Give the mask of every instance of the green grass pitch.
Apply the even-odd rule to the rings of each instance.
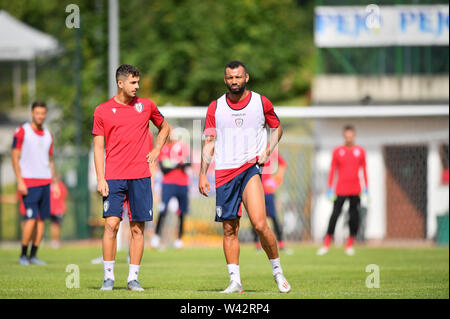
[[[313,299],[347,298],[358,299],[372,299],[449,298],[449,251],[447,247],[415,247],[401,248],[356,246],[356,256],[346,256],[342,247],[332,247],[328,255],[315,256],[317,246],[297,244],[288,246],[293,250],[293,255],[281,254],[281,261],[284,272],[292,287],[290,294],[279,294],[272,276],[270,264],[264,253],[257,253],[251,245],[241,245],[241,277],[244,285],[245,293],[241,294],[225,295],[217,293],[228,285],[228,277],[222,247],[187,247],[181,250],[156,251],[145,248],[139,279],[146,291],[132,292],[125,290],[128,273],[128,265],[126,259],[126,252],[120,251],[117,256],[115,270],[115,289],[110,292],[99,291],[103,278],[103,266],[91,264],[90,260],[101,255],[101,247],[66,244],[56,251],[45,245],[40,248],[38,256],[47,262],[47,266],[22,266],[18,264],[19,246],[4,245],[0,250],[0,299],[38,298],[51,299],[101,299],[105,298],[192,299],[272,299],[276,298]],[[66,288],[66,277],[74,273],[65,272],[68,264],[79,265],[80,288]],[[366,267],[371,264],[376,264],[379,268],[379,288],[366,288],[366,278],[374,273],[366,272]]]

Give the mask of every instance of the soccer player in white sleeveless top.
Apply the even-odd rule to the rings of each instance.
[[[34,102],[32,106],[31,115],[32,121],[17,128],[14,134],[12,149],[12,164],[17,180],[17,191],[22,198],[25,208],[25,215],[23,216],[22,245],[22,251],[19,263],[22,265],[37,264],[42,265],[46,264],[35,256],[44,232],[44,223],[45,219],[50,218],[50,184],[53,182],[55,195],[59,196],[60,190],[56,180],[56,176],[53,159],[53,139],[51,134],[48,129],[44,127],[44,122],[46,118],[47,110],[45,103],[41,102]],[[31,251],[29,256],[27,256],[28,245],[31,243]]]
[[[267,223],[264,193],[261,178],[262,167],[280,140],[282,133],[282,127],[270,101],[260,94],[247,90],[246,85],[250,77],[243,63],[239,61],[232,61],[225,66],[225,74],[224,81],[228,88],[229,92],[210,104],[207,113],[204,134],[205,138],[202,153],[201,169],[199,179],[199,192],[206,197],[211,189],[206,174],[213,155],[215,159],[216,200],[216,212],[215,221],[222,222],[224,233],[223,244],[225,256],[230,277],[230,284],[222,293],[244,292],[240,277],[239,262],[239,244],[238,235],[240,219],[242,212],[240,204],[244,204],[253,227],[260,238],[262,247],[266,253],[271,264],[274,278],[280,292],[289,292],[291,288],[283,274],[280,262],[276,238]],[[267,136],[266,125],[272,130],[267,144]]]

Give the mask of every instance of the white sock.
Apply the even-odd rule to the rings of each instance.
[[[104,261],[104,280],[110,279],[115,280],[114,273],[114,266],[115,262],[114,260],[112,261]]]
[[[240,273],[239,265],[235,264],[227,264],[228,271],[230,276],[230,280],[236,281],[237,283],[241,284]]]
[[[280,258],[275,258],[277,259],[269,259],[270,262],[272,266],[272,271],[274,276],[277,273],[283,273],[280,262]]]
[[[139,271],[140,265],[136,265],[130,264],[129,267],[129,272],[128,279],[127,281],[129,282],[135,280],[137,280]]]

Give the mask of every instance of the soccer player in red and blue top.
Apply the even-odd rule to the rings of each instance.
[[[112,290],[114,285],[114,263],[117,245],[116,238],[123,212],[124,202],[129,203],[130,237],[130,262],[127,289],[137,291],[144,291],[137,279],[144,246],[144,232],[145,222],[153,220],[151,180],[150,166],[155,164],[169,133],[169,126],[155,104],[150,100],[136,95],[139,88],[140,72],[136,67],[125,64],[119,67],[116,72],[116,78],[118,89],[117,93],[114,97],[98,106],[95,111],[92,131],[94,143],[94,160],[97,178],[97,191],[103,198],[103,216],[105,220],[105,229],[102,243],[104,266],[104,280],[101,290]],[[156,144],[152,150],[149,129],[150,121],[158,128],[159,132],[156,139]]]
[[[290,292],[290,286],[283,274],[280,261],[276,238],[274,234],[267,224],[264,192],[261,177],[261,167],[266,163],[282,136],[282,127],[271,102],[265,97],[255,92],[246,89],[246,85],[249,80],[249,75],[244,64],[239,61],[232,61],[225,66],[225,72],[224,81],[228,89],[228,93],[224,94],[209,105],[206,118],[199,183],[199,192],[206,197],[211,189],[206,174],[213,155],[215,160],[216,200],[216,212],[215,221],[222,223],[224,232],[223,246],[230,279],[229,285],[222,293],[244,292],[240,278],[239,255],[240,248],[238,236],[241,213],[241,203],[244,204],[251,222],[259,237],[263,248],[272,266],[273,275],[280,292]],[[272,128],[268,143],[266,125]]]
[[[368,180],[366,166],[366,156],[364,148],[354,143],[355,135],[355,130],[353,126],[349,125],[344,127],[343,133],[345,144],[341,146],[337,147],[333,150],[332,159],[328,181],[328,198],[334,200],[333,211],[329,221],[327,232],[322,246],[316,254],[323,255],[327,253],[334,234],[336,223],[338,218],[341,213],[344,202],[348,199],[350,203],[349,213],[350,215],[349,223],[350,229],[350,235],[347,240],[345,251],[347,255],[354,255],[353,243],[358,230],[359,222],[360,201],[361,189],[359,173],[361,169],[363,170],[364,182],[365,187],[363,192],[368,196]],[[338,176],[334,192],[333,190],[333,182],[336,171]]]

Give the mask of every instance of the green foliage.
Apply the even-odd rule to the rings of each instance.
[[[149,95],[174,96],[193,105],[206,105],[225,91],[222,79],[224,65],[231,60],[241,60],[246,64],[251,77],[249,87],[255,90],[260,91],[274,101],[304,94],[308,88],[310,79],[301,74],[303,68],[312,59],[312,10],[302,10],[291,0],[269,0],[259,1],[253,0],[213,1],[202,0],[170,1],[155,1],[148,5],[148,10],[139,10],[146,6],[143,0],[132,2],[121,10],[121,30],[133,29],[129,36],[121,40],[122,55],[125,61],[138,64],[149,78],[150,86]]]
[[[265,95],[275,103],[303,96],[308,92],[314,68],[313,23],[313,3],[290,0],[238,0],[218,1],[196,0],[175,0],[155,1],[133,0],[120,2],[120,62],[136,65],[142,71],[140,96],[149,97],[159,105],[206,105],[226,90],[222,79],[224,65],[231,60],[238,59],[246,63],[250,76],[249,88]],[[58,57],[39,59],[37,63],[37,98],[50,102],[61,110],[61,119],[51,125],[56,137],[56,146],[73,145],[76,130],[74,117],[75,111],[75,46],[76,30],[66,28],[65,23],[67,15],[65,8],[74,1],[38,0],[0,0],[0,7],[24,22],[57,38],[64,52]],[[82,94],[81,109],[83,144],[87,147],[91,142],[92,115],[96,106],[107,99],[108,31],[108,0],[80,0],[75,3],[80,7],[82,32]],[[2,66],[1,83],[9,83],[4,79],[11,76],[11,71]],[[0,102],[0,111],[9,108],[12,103],[12,93],[9,99]],[[12,89],[10,85],[3,91]]]

